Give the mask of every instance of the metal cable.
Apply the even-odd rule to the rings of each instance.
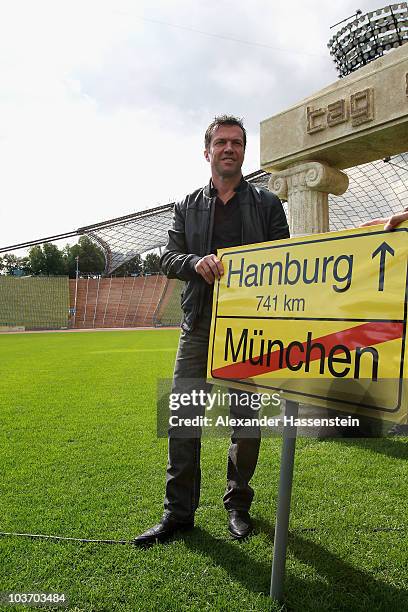
[[[124,545],[128,544],[133,545],[133,540],[94,539],[82,538],[77,538],[65,536],[59,536],[40,534],[21,533],[13,532],[0,532],[0,537],[22,537],[32,539],[39,539],[57,541],[68,541],[85,543],[106,544],[120,544]],[[378,532],[400,532],[408,530],[408,526],[404,525],[405,526],[393,527],[376,527],[369,529],[356,527],[353,531],[362,531],[375,533]],[[303,532],[310,532],[325,531],[320,527],[306,527],[302,528],[295,528],[290,530],[290,533]]]
[[[19,533],[11,532],[0,532],[0,536],[5,537],[24,537],[32,539],[46,539],[56,541],[71,541],[87,543],[120,544],[129,544],[133,541],[126,540],[96,539],[78,538],[63,536],[59,536],[40,534]]]

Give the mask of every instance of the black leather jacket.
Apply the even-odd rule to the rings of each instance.
[[[168,232],[168,241],[160,261],[162,271],[169,278],[177,278],[187,282],[182,295],[181,305],[184,313],[182,328],[186,331],[192,331],[196,320],[204,305],[204,300],[209,299],[205,281],[195,270],[195,264],[204,256],[210,253],[216,196],[210,184],[186,196],[183,200],[175,203],[172,228]],[[237,188],[242,218],[242,245],[279,239],[290,237],[286,216],[279,198],[267,190],[258,188],[242,179]]]

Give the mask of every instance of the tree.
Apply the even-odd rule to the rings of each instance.
[[[65,249],[67,260],[67,270],[70,277],[75,279],[76,273],[76,257],[79,257],[79,269],[80,273],[91,274],[102,274],[105,268],[105,257],[102,249],[95,244],[88,236],[81,236],[78,243],[72,247],[66,246]]]
[[[40,275],[45,267],[45,258],[41,246],[37,245],[30,248],[29,253],[29,258],[30,266],[34,275]]]
[[[13,275],[27,275],[32,273],[28,257],[18,257],[13,254],[8,253],[1,257],[0,255],[0,274]]]
[[[42,247],[37,245],[30,249],[28,259],[29,267],[34,275],[45,275],[52,276],[63,275],[67,273],[67,267],[65,258],[63,252],[59,250],[57,246],[51,243],[45,243]]]
[[[57,246],[51,243],[45,243],[43,246],[43,250],[45,262],[45,268],[44,272],[45,274],[54,276],[66,274],[66,263],[65,263],[62,251],[59,250]]]
[[[130,260],[124,263],[118,268],[115,270],[115,274],[120,276],[124,276],[133,274],[134,275],[138,275],[142,274],[143,268],[143,262],[139,253]]]
[[[160,273],[160,256],[155,253],[148,253],[145,258],[143,262],[143,272],[146,274],[155,274]]]
[[[32,275],[32,271],[29,258],[30,257],[26,256],[19,259],[19,267],[22,271],[24,275]]]
[[[17,269],[21,271],[25,274],[55,276],[68,275],[74,279],[76,275],[76,257],[79,256],[79,266],[80,272],[90,274],[98,274],[102,273],[105,267],[105,259],[103,251],[87,236],[82,236],[77,244],[72,246],[67,244],[63,249],[59,249],[55,244],[50,243],[46,243],[41,246],[37,245],[30,248],[28,257],[19,258],[12,254],[6,254],[4,257],[0,257],[0,273],[13,274],[13,270]]]
[[[3,258],[3,268],[6,274],[8,275],[12,275],[14,270],[20,267],[19,262],[20,264],[20,260],[16,255],[12,254],[6,253]]]

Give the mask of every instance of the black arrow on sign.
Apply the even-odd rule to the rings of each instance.
[[[372,257],[373,258],[380,254],[379,282],[378,291],[383,291],[384,289],[385,262],[387,252],[394,257],[395,253],[394,250],[385,242],[384,242],[373,252]]]

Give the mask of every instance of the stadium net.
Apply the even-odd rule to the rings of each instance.
[[[178,326],[181,318],[180,297],[183,283],[179,281],[170,281],[159,275],[113,278],[115,271],[138,255],[161,249],[166,243],[168,230],[171,225],[174,202],[81,228],[73,232],[0,249],[0,253],[75,235],[87,235],[102,249],[105,257],[105,271],[102,278],[75,279],[69,281],[69,326],[79,328],[153,326]],[[330,229],[334,231],[355,227],[367,220],[377,217],[386,217],[408,205],[408,152],[396,156],[355,167],[347,170],[350,181],[348,190],[341,196],[329,195]],[[39,329],[45,322],[41,314],[42,307],[51,327],[63,327],[67,325],[67,314],[56,319],[48,310],[52,300],[38,297],[33,290],[24,295],[23,284],[29,279],[17,279],[0,277],[2,281],[14,283],[15,288],[21,283],[20,297],[5,298],[7,291],[2,293],[3,321],[28,321],[28,323],[13,323]],[[259,170],[244,177],[259,188],[267,188],[270,174]],[[23,300],[29,300],[31,306],[26,306]],[[10,295],[17,296],[17,288]]]
[[[386,160],[380,160],[346,170],[350,180],[348,190],[341,196],[329,195],[330,225],[331,231],[352,228],[364,221],[379,216],[389,216],[408,204],[408,152]],[[86,234],[98,243],[104,251],[106,262],[105,274],[111,274],[120,266],[138,254],[163,246],[167,240],[167,232],[171,222],[174,203],[165,205],[101,223],[79,228],[78,233]],[[262,188],[267,188],[270,175],[260,170],[244,177],[251,183]]]
[[[10,276],[0,276],[0,330],[7,330],[15,327],[30,330],[55,329],[66,329],[68,325],[69,305],[68,277],[35,277],[17,278]]]

